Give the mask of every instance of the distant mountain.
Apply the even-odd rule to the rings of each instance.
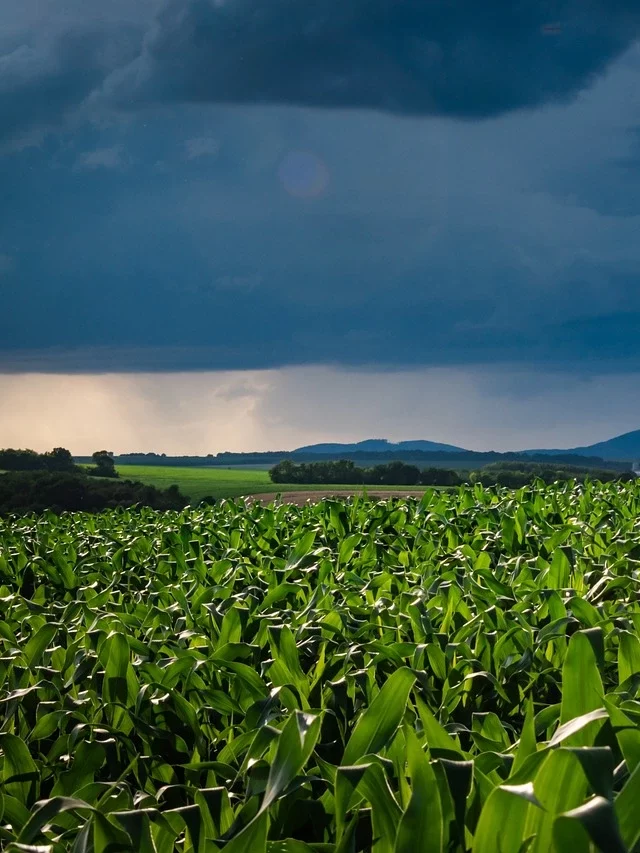
[[[291,455],[330,455],[336,457],[342,454],[365,453],[408,453],[415,452],[436,453],[474,453],[459,446],[425,440],[415,440],[392,442],[385,439],[368,439],[355,443],[323,443],[300,447],[293,451]],[[640,460],[640,429],[592,445],[569,448],[546,449],[532,449],[520,451],[522,456],[564,456],[597,457],[602,460],[615,461],[633,461]]]
[[[569,449],[539,449],[522,451],[528,455],[535,454],[556,455],[569,453],[584,456],[596,456],[606,460],[634,461],[640,459],[640,430],[635,430],[610,439],[587,446],[576,447]]]
[[[465,449],[457,446],[425,440],[411,440],[394,443],[384,439],[369,439],[354,443],[324,443],[300,447],[293,451],[293,454],[333,454],[363,452],[376,453],[388,453],[417,451],[428,452],[465,452]]]

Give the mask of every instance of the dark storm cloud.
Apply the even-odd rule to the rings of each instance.
[[[116,71],[107,85],[107,93],[122,106],[142,101],[290,104],[334,108],[365,108],[408,114],[482,118],[571,96],[584,87],[635,39],[640,31],[640,8],[635,0],[593,0],[587,4],[566,0],[494,0],[490,4],[471,0],[317,0],[311,3],[277,0],[266,3],[255,0],[169,0],[147,36],[142,54],[127,68]]]
[[[255,368],[308,364],[427,365],[515,362],[555,367],[611,360],[622,370],[637,369],[640,356],[640,245],[637,240],[637,181],[633,178],[639,70],[633,49],[611,62],[638,31],[636,5],[596,0],[586,3],[506,3],[432,2],[268,3],[188,0],[165,5],[155,23],[96,24],[95,16],[56,29],[0,42],[0,274],[0,371],[112,371]],[[64,133],[41,135],[39,148],[19,144],[22,135],[64,125]],[[609,71],[578,97],[571,97],[609,63]],[[290,109],[293,104],[376,109]],[[544,103],[544,110],[515,109]]]
[[[108,73],[134,57],[139,50],[140,36],[134,27],[118,25],[105,27],[76,27],[49,38],[45,34],[31,33],[21,37],[14,35],[9,42],[0,45],[0,141],[23,136],[29,132],[59,125],[104,79]]]
[[[635,0],[593,0],[589,3],[497,0],[488,5],[472,0],[352,0],[316,0],[308,5],[290,0],[274,0],[267,4],[249,0],[168,0],[153,20],[149,3],[134,27],[123,13],[119,24],[113,12],[101,25],[98,4],[90,0],[83,6],[73,6],[52,25],[35,17],[23,38],[12,32],[10,6],[0,12],[0,24],[7,37],[0,40],[0,139],[23,136],[27,132],[57,125],[93,95],[92,105],[137,109],[151,103],[259,103],[337,108],[365,108],[405,114],[481,118],[574,96],[627,47],[640,33],[640,8]]]
[[[554,172],[605,173],[610,149],[627,150],[600,111],[624,75],[625,60],[580,103],[550,111],[521,113],[490,122],[417,121],[376,114],[200,107],[165,110],[109,127],[80,127],[59,147],[52,138],[45,146],[0,159],[0,182],[10,203],[0,213],[0,372],[249,369],[298,364],[387,365],[444,365],[513,362],[552,367],[617,361],[619,370],[637,369],[640,352],[640,252],[634,220],[604,216],[541,191],[526,193],[521,187],[549,183],[539,151],[551,151]],[[313,147],[324,160],[331,175],[327,191],[310,198],[288,193],[279,168],[288,150]],[[576,126],[591,146],[575,151]]]

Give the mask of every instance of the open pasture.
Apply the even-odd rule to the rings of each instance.
[[[120,465],[117,469],[121,478],[139,481],[163,489],[176,484],[184,495],[188,496],[192,504],[196,504],[206,496],[218,499],[260,495],[275,495],[280,492],[299,492],[322,491],[321,487],[293,484],[275,484],[270,480],[268,470],[258,469],[203,467],[193,467]],[[397,491],[424,493],[424,488],[389,486],[376,486],[367,488],[376,492]],[[330,492],[343,492],[347,494],[363,493],[364,487],[345,484],[327,487]]]
[[[270,479],[268,470],[255,469],[207,467],[132,465],[120,465],[116,467],[121,478],[139,481],[163,489],[175,484],[195,504],[208,495],[215,498],[235,497],[274,490],[274,486]]]

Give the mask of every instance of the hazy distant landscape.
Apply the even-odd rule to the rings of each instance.
[[[406,441],[394,443],[386,440],[370,439],[354,443],[328,443],[304,446],[288,452],[279,451],[236,453],[222,452],[205,456],[174,457],[150,452],[114,455],[116,469],[122,477],[135,480],[163,489],[175,484],[193,503],[209,497],[215,499],[274,493],[274,483],[268,472],[285,459],[299,464],[348,459],[363,469],[399,461],[421,469],[434,468],[456,471],[463,478],[475,471],[487,470],[499,476],[501,464],[514,471],[518,463],[530,470],[535,463],[545,466],[555,466],[556,471],[567,470],[567,476],[580,474],[580,469],[620,473],[629,472],[635,459],[640,457],[640,431],[635,431],[588,447],[547,450],[530,450],[519,452],[479,452],[427,440]],[[276,490],[307,491],[314,483],[280,482]],[[335,490],[348,491],[357,482],[334,483]],[[78,463],[89,464],[88,457],[77,457]],[[393,488],[393,484],[378,484],[381,489]]]
[[[53,506],[81,507],[84,500],[108,506],[110,501],[126,504],[129,489],[131,503],[141,500],[140,486],[148,487],[145,500],[152,506],[164,501],[197,504],[201,501],[296,492],[312,495],[314,488],[320,493],[329,486],[336,494],[375,489],[393,491],[396,486],[417,493],[427,487],[450,488],[471,481],[517,487],[538,478],[547,481],[592,478],[604,481],[630,477],[637,450],[640,457],[640,430],[588,447],[563,450],[508,452],[479,452],[426,440],[397,442],[375,439],[348,444],[335,443],[304,446],[288,452],[220,453],[203,456],[169,456],[152,452],[114,455],[102,450],[91,457],[74,457],[63,447],[41,455],[32,451],[0,450],[0,469],[16,473],[1,483],[5,496],[0,505],[7,512],[13,507],[42,506],[43,496],[31,497],[38,471],[50,471],[46,493]],[[81,496],[72,486],[69,477],[93,474],[93,482],[81,479],[77,488],[90,486],[91,495]],[[65,472],[59,484],[60,500],[56,500],[55,485],[50,476],[56,472]],[[20,470],[25,472],[25,488],[20,483]],[[101,480],[119,478],[119,486]],[[165,498],[160,494],[170,489],[174,491]]]
[[[640,458],[640,429],[592,445],[562,449],[533,449],[518,451],[478,451],[427,440],[393,442],[383,439],[368,439],[353,443],[325,443],[303,446],[295,449],[246,452],[232,452],[224,451],[201,456],[174,456],[150,451],[114,454],[116,464],[148,465],[211,466],[271,466],[288,457],[303,462],[320,458],[328,459],[349,459],[364,464],[373,464],[395,459],[454,468],[468,468],[470,463],[483,464],[500,461],[511,461],[528,458],[544,461],[544,457],[555,456],[569,463],[573,458],[577,463],[598,466],[604,461],[624,467],[630,462]],[[89,462],[88,457],[77,457],[78,461]]]

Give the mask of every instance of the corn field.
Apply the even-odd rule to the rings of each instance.
[[[473,486],[446,493],[430,490],[419,500],[331,501],[301,507],[225,502],[212,507],[165,513],[142,509],[0,519],[0,847],[5,851],[299,853],[436,853],[440,851],[527,853],[640,850],[640,484],[537,484],[517,492]]]

